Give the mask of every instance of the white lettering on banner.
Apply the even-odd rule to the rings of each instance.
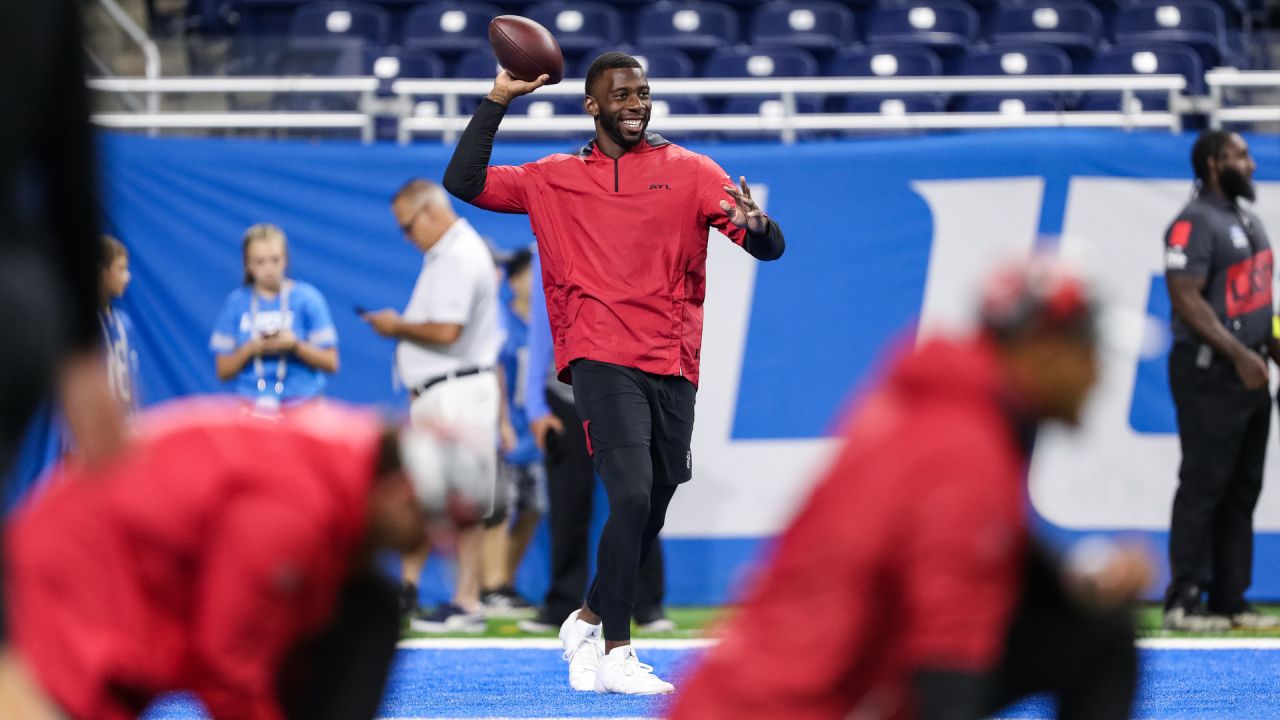
[[[1101,377],[1079,431],[1051,428],[1039,437],[1031,469],[1031,498],[1038,512],[1056,525],[1077,529],[1167,529],[1180,459],[1180,450],[1176,434],[1139,434],[1130,426],[1129,415],[1151,281],[1165,267],[1162,238],[1166,229],[1189,196],[1190,182],[1099,178],[1079,178],[1070,185],[1061,251],[1088,270],[1109,307],[1106,337],[1112,339],[1104,349]],[[1257,530],[1280,530],[1280,449],[1274,429],[1270,434],[1266,477],[1255,520]],[[1266,228],[1280,228],[1280,206],[1266,204],[1265,195],[1280,196],[1280,183],[1259,183],[1260,201],[1256,207]]]
[[[1031,469],[1031,498],[1038,512],[1057,525],[1077,529],[1166,529],[1180,456],[1176,435],[1137,434],[1128,423],[1136,370],[1149,319],[1145,316],[1152,277],[1164,272],[1163,232],[1189,197],[1190,181],[1078,178],[1070,185],[1060,249],[1092,275],[1108,308],[1103,320],[1106,336],[1100,385],[1077,432],[1050,427],[1039,438]],[[782,529],[833,452],[835,443],[828,439],[733,440],[731,436],[758,262],[713,232],[708,253],[708,285],[702,375],[693,440],[695,481],[682,488],[668,515],[665,534],[670,537],[742,537],[770,535]],[[933,216],[934,231],[920,321],[922,334],[961,331],[972,324],[978,280],[999,262],[1027,251],[1035,244],[1044,185],[1039,177],[916,182],[911,187],[925,199]],[[1256,519],[1259,530],[1280,530],[1280,491],[1269,489],[1280,483],[1280,449],[1273,431],[1265,486]],[[1280,228],[1280,204],[1268,207],[1264,195],[1280,196],[1280,183],[1259,183],[1260,201],[1256,206],[1266,228]],[[763,207],[768,188],[753,188]]]
[[[663,531],[665,537],[734,537],[772,535],[782,528],[810,486],[833,445],[829,439],[732,440],[732,429],[758,262],[716,231],[711,232],[707,261],[707,288],[699,390],[692,443],[694,481],[682,486],[670,508]],[[753,197],[762,208],[767,208],[768,187],[753,184]]]

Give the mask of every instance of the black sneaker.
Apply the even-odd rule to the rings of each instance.
[[[534,607],[517,593],[511,586],[505,586],[495,590],[483,592],[481,596],[481,603],[487,616],[498,618],[522,618],[531,615],[534,611]]]
[[[533,634],[545,634],[557,632],[563,620],[557,621],[540,610],[534,617],[523,619],[518,621],[516,626],[522,632]]]
[[[410,620],[410,629],[417,632],[436,634],[451,633],[483,633],[487,628],[485,617],[481,612],[468,613],[452,603],[446,603],[429,613],[415,613]]]

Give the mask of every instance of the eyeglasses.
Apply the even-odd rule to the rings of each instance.
[[[429,203],[424,203],[418,207],[410,217],[408,221],[400,226],[403,235],[407,237],[411,237],[412,228],[418,217],[423,211],[427,209]]]

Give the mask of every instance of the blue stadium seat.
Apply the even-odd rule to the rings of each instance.
[[[277,60],[273,74],[287,76],[357,76],[365,74],[362,56],[365,47],[363,38],[347,37],[343,38],[304,38],[292,40]],[[359,98],[355,94],[343,93],[279,93],[272,100],[273,107],[278,110],[300,112],[353,112],[358,109]]]
[[[1075,109],[1080,111],[1099,112],[1119,112],[1122,107],[1123,96],[1119,93],[1101,92],[1097,93],[1089,93],[1082,95]],[[1160,93],[1138,93],[1132,99],[1131,112],[1147,112],[1166,111],[1168,107],[1168,96]]]
[[[1091,71],[1095,74],[1182,74],[1187,80],[1186,92],[1197,95],[1204,93],[1203,69],[1198,53],[1188,47],[1171,43],[1135,44],[1120,44],[1098,52],[1093,61]]]
[[[486,48],[488,44],[488,24],[493,17],[502,14],[498,7],[484,3],[464,2],[430,2],[413,9],[405,18],[403,45],[426,48],[443,53],[458,53],[475,48]]]
[[[776,96],[736,96],[726,100],[721,109],[722,114],[749,115],[762,115],[768,117],[774,117],[781,116],[784,112],[784,107],[781,99]],[[822,96],[808,95],[798,95],[796,99],[796,113],[815,113],[822,112],[824,103]]]
[[[662,96],[653,99],[653,103],[651,119],[651,125],[659,118],[669,115],[707,115],[710,111],[707,102],[700,97],[688,96]]]
[[[872,77],[929,76],[940,75],[943,71],[942,63],[937,54],[927,48],[909,45],[880,45],[873,47],[846,49],[837,54],[827,65],[826,74],[832,76]]]
[[[738,46],[733,48],[724,48],[714,51],[704,63],[702,73],[703,77],[810,77],[818,74],[818,65],[812,54],[798,48]]]
[[[672,47],[692,52],[703,52],[735,43],[737,39],[739,26],[738,17],[732,9],[722,4],[696,1],[678,2],[664,0],[647,6],[640,11],[636,39],[637,44]]]
[[[357,2],[346,2],[336,0],[308,4],[297,7],[292,16],[289,27],[290,38],[327,39],[339,39],[358,38],[365,42],[376,44],[384,44],[388,41],[390,32],[390,18],[387,11],[375,5]]]
[[[996,42],[1031,42],[1055,45],[1073,53],[1085,53],[1093,50],[1103,33],[1103,16],[1095,6],[1083,0],[1028,0],[1002,5],[997,8],[991,18],[990,27],[991,39]]]
[[[1071,74],[1073,65],[1066,52],[1056,46],[1021,43],[996,45],[980,49],[970,49],[959,64],[960,74],[985,76],[1052,75]]]
[[[572,77],[584,77],[592,61],[601,53],[613,50],[627,53],[637,58],[650,78],[686,78],[694,76],[694,64],[687,54],[679,50],[663,47],[636,47],[624,45],[620,46],[601,47],[591,52],[583,53],[573,67]]]
[[[1222,8],[1209,0],[1149,0],[1140,4],[1121,7],[1117,12],[1114,23],[1114,36],[1117,43],[1173,42],[1191,46],[1200,54],[1204,67],[1211,68],[1217,65],[1222,55],[1222,47],[1225,41],[1225,22]]]
[[[522,12],[525,16],[540,23],[554,34],[562,49],[568,54],[603,46],[614,46],[620,41],[622,33],[622,18],[617,9],[606,4],[595,2],[569,2],[561,0],[534,5]]]
[[[478,79],[482,78],[491,80],[496,77],[500,70],[500,66],[490,48],[486,46],[474,48],[461,54],[453,65],[451,76],[455,78]]]
[[[998,113],[1008,115],[1020,115],[1036,112],[1057,112],[1063,110],[1064,104],[1062,100],[1052,93],[1022,93],[1005,95],[997,94],[976,94],[955,96],[950,108],[957,112],[984,113]]]
[[[755,46],[770,45],[797,47],[819,52],[831,52],[846,46],[854,40],[854,14],[846,6],[823,0],[782,0],[764,5],[755,11],[751,18],[750,39]]]
[[[307,39],[291,41],[286,48],[275,60],[272,74],[288,76],[315,76],[319,77],[348,76],[360,76],[364,74],[362,55],[365,46],[362,40],[351,39],[318,43]]]
[[[703,65],[702,77],[751,77],[766,78],[806,77],[818,75],[818,64],[811,54],[798,48],[740,46],[733,48],[723,48],[712,53]],[[723,103],[722,112],[733,114],[777,114],[783,112],[779,94],[769,95],[748,95],[730,98]],[[807,94],[796,96],[796,108],[798,112],[820,112],[824,103],[822,95]]]
[[[837,111],[846,113],[894,115],[941,112],[946,108],[942,98],[931,95],[897,96],[881,96],[863,95],[861,96],[847,96],[836,103]]]
[[[978,16],[971,6],[960,0],[892,0],[872,9],[868,23],[866,39],[871,44],[914,44],[929,47],[940,52],[948,52],[965,48],[975,39],[978,29]]]
[[[364,73],[386,81],[402,78],[432,79],[446,77],[445,62],[435,53],[426,49],[392,46],[390,47],[366,47],[362,53]]]

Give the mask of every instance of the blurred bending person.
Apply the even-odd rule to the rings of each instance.
[[[1033,692],[1056,695],[1061,719],[1116,720],[1129,717],[1137,674],[1132,624],[1126,605],[1148,580],[1149,571],[1142,553],[1110,546],[1065,569],[1028,537],[1025,470],[1037,426],[1052,419],[1075,424],[1097,375],[1094,307],[1082,285],[1064,270],[1041,260],[996,275],[982,303],[983,330],[967,340],[932,340],[897,361],[861,401],[843,433],[843,448],[781,538],[743,604],[673,703],[671,718],[788,718],[792,720],[863,718],[977,719]]]
[[[373,553],[380,549],[404,550],[418,544],[430,518],[476,519],[474,485],[478,455],[442,433],[399,432],[371,414],[329,404],[305,406],[283,416],[259,417],[236,403],[204,400],[176,404],[141,419],[138,439],[122,455],[95,472],[64,465],[46,491],[14,517],[6,559],[11,570],[11,618],[17,650],[66,718],[112,720],[137,717],[159,694],[181,689],[193,690],[215,718],[349,720],[374,717],[399,635],[398,589],[374,570]]]
[[[116,238],[104,234],[101,239],[102,249],[100,300],[98,316],[106,358],[107,377],[111,393],[125,414],[130,417],[136,412],[139,402],[137,383],[138,371],[138,355],[133,343],[133,325],[131,317],[115,303],[123,296],[132,278],[129,268],[129,255],[126,247]]]
[[[0,354],[0,484],[7,478],[21,438],[39,404],[56,388],[85,460],[92,463],[112,454],[123,440],[123,422],[111,398],[100,353],[95,315],[98,301],[98,205],[78,3],[69,0],[6,3],[0,30],[0,70],[6,103],[0,118],[0,326],[5,328],[4,350]],[[21,667],[5,648],[5,628],[0,620],[0,716],[15,717],[33,716],[40,701],[29,693]]]
[[[490,512],[495,487],[500,411],[500,389],[494,367],[502,341],[498,310],[498,279],[492,253],[468,221],[456,215],[448,196],[439,185],[424,179],[411,179],[392,198],[391,211],[405,239],[423,254],[422,266],[403,314],[389,307],[362,315],[376,333],[397,341],[395,356],[396,375],[411,395],[410,420],[415,425],[443,422],[467,436],[475,445],[489,448]],[[451,600],[428,612],[416,611],[421,573],[431,551],[428,542],[401,559],[406,604],[416,606],[409,628],[421,632],[483,632],[487,627],[480,600],[483,527],[463,530],[458,537],[456,582]]]
[[[235,380],[235,394],[260,410],[273,411],[319,397],[325,386],[325,373],[336,373],[339,367],[338,338],[328,305],[320,291],[310,284],[287,277],[288,253],[286,236],[280,228],[272,224],[262,223],[251,226],[244,235],[242,246],[244,269],[243,284],[228,295],[218,316],[209,346],[215,355],[217,377],[223,381]]]

